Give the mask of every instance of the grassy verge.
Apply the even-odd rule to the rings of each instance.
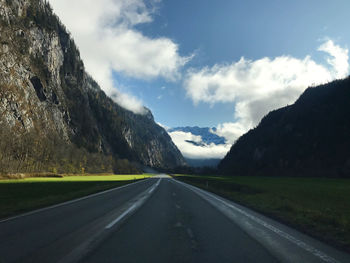
[[[335,246],[350,252],[350,180],[344,179],[312,178],[259,177],[227,177],[205,176],[181,175],[173,175],[177,179],[192,184],[237,202],[292,226],[308,234]]]
[[[78,176],[66,176],[54,178],[31,178],[7,180],[0,180],[0,218],[4,218],[36,209],[73,199],[104,190],[124,185],[144,178],[151,177],[150,173],[141,175],[100,175]]]

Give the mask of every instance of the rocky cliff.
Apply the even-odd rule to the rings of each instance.
[[[315,87],[308,88],[294,104],[271,112],[263,118],[259,125],[238,139],[219,166],[222,173],[234,175],[301,176],[350,177],[350,78]]]
[[[99,166],[103,167],[111,159],[127,159],[144,165],[167,169],[185,164],[183,157],[171,140],[166,131],[155,123],[151,112],[145,115],[137,115],[119,106],[106,96],[95,81],[86,72],[77,47],[64,26],[53,13],[50,5],[41,0],[0,0],[0,137],[0,163],[13,162],[6,170],[11,170],[18,164],[17,170],[37,170],[47,169],[48,163],[55,168],[63,162],[68,166],[88,166],[88,163],[96,162],[95,168]],[[69,162],[75,158],[75,165]],[[67,153],[74,156],[69,159]]]

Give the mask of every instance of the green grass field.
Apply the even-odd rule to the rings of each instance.
[[[220,195],[256,210],[292,226],[304,232],[343,249],[350,251],[350,180],[346,179],[312,178],[259,177],[227,177],[205,176],[175,175],[174,177]]]
[[[140,175],[101,175],[67,176],[60,178],[31,178],[7,180],[0,180],[0,218],[4,218],[25,212],[73,199],[104,190],[120,186],[142,179],[153,176],[150,174],[142,174]]]

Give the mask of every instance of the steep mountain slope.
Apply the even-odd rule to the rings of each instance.
[[[67,167],[87,168],[94,163],[94,170],[104,170],[113,163],[115,159],[127,159],[149,166],[167,169],[185,164],[183,157],[171,140],[166,131],[154,122],[152,114],[146,109],[147,115],[137,115],[122,108],[105,95],[96,82],[86,73],[76,45],[65,28],[53,13],[49,5],[41,0],[0,0],[0,134],[1,138],[0,149],[0,167],[6,171],[26,171],[64,168],[63,162]]]
[[[221,172],[228,174],[253,175],[276,175],[299,176],[309,176],[350,177],[350,78],[338,80],[328,84],[307,89],[294,104],[271,112],[263,119],[259,125],[238,139],[229,152],[219,165]]]

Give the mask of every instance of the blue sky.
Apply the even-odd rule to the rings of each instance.
[[[350,1],[344,0],[295,0],[291,1],[281,0],[189,0],[99,0],[50,0],[54,10],[67,26],[79,47],[88,72],[95,78],[104,90],[123,106],[136,112],[142,113],[142,104],[151,109],[156,121],[167,127],[187,126],[218,127],[218,134],[227,138],[227,145],[218,149],[208,144],[206,157],[222,157],[236,138],[249,129],[257,125],[260,119],[271,110],[293,103],[306,87],[322,83],[347,76],[349,71],[348,58],[348,46],[350,42],[348,12],[350,8]],[[186,149],[182,142],[192,134],[170,134],[174,141],[187,156],[199,158],[203,149]]]
[[[250,59],[258,59],[264,57],[274,57],[284,55],[290,55],[297,58],[303,58],[307,55],[311,55],[315,60],[321,61],[324,56],[315,50],[323,39],[328,38],[333,39],[338,45],[345,46],[350,42],[349,34],[347,34],[349,23],[347,10],[350,10],[350,1],[283,1],[279,0],[265,1],[238,1],[182,0],[172,1],[168,0],[160,3],[153,22],[140,25],[136,28],[149,37],[167,37],[179,44],[179,53],[186,56],[195,53],[195,57],[186,66],[184,70],[189,67],[196,67],[211,66],[217,63],[228,63],[239,60],[243,56]],[[181,82],[169,82],[161,78],[146,82],[129,78],[124,78],[116,73],[116,78],[123,81],[133,94],[142,99],[145,105],[151,108],[157,121],[169,127],[193,125],[214,127],[220,123],[234,120],[232,103],[212,106],[205,104],[194,105],[191,99],[187,98]],[[167,87],[163,91],[161,87]]]

